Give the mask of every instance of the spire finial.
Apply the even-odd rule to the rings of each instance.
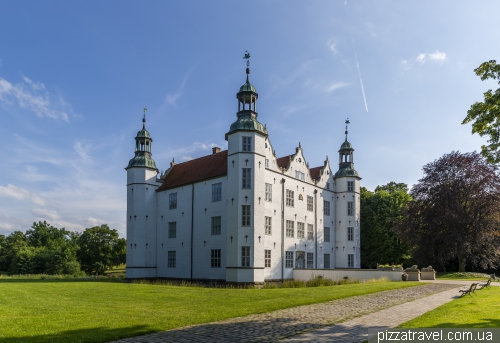
[[[345,133],[346,137],[345,140],[347,143],[348,128],[348,124],[350,124],[348,117],[345,122],[346,126],[345,129]]]
[[[250,57],[250,54],[247,49],[247,51],[245,51],[245,55],[244,55],[243,59],[246,59],[246,67],[247,65],[246,72],[247,76],[246,81],[246,83],[249,83],[250,65],[250,60],[249,62]]]
[[[143,111],[143,120],[142,118],[143,124],[143,129],[145,129],[146,115],[147,110],[146,106],[144,106]]]

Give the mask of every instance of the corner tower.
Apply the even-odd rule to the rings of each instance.
[[[135,155],[129,162],[125,170],[127,170],[127,216],[126,220],[127,234],[127,245],[126,278],[135,278],[156,277],[156,197],[155,190],[161,185],[157,181],[158,170],[152,157],[152,139],[145,127],[146,117],[145,118],[146,108],[144,108],[143,127],[137,134],[135,138]]]
[[[246,53],[244,58],[247,59],[246,81],[240,88],[236,96],[238,103],[237,119],[231,126],[225,137],[228,142],[227,220],[226,281],[231,282],[264,282],[264,241],[255,237],[264,237],[264,217],[261,212],[263,208],[258,193],[264,190],[265,151],[266,139],[268,134],[266,128],[258,121],[257,104],[258,94],[254,86],[250,84],[249,79],[250,70],[249,65],[250,54]]]
[[[335,240],[336,246],[336,268],[360,268],[360,178],[358,173],[354,168],[353,155],[354,157],[354,150],[352,144],[347,140],[349,119],[345,121],[346,126],[345,131],[345,140],[342,144],[339,151],[339,169],[334,176],[336,187],[337,196],[336,209],[336,236]]]

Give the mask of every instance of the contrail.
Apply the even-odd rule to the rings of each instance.
[[[355,48],[354,39],[352,39],[353,47],[356,63],[357,68],[360,81],[361,88],[365,106],[366,112],[368,112],[367,102],[366,99],[363,83],[362,79],[359,65]]]

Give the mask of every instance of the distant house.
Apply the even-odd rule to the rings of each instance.
[[[333,170],[328,159],[319,167],[309,168],[300,145],[293,154],[278,158],[273,150],[266,127],[257,120],[257,93],[255,87],[249,83],[247,67],[247,80],[237,93],[238,105],[237,118],[225,135],[228,145],[227,152],[213,147],[213,154],[182,163],[172,163],[166,172],[160,175],[152,156],[152,139],[144,124],[136,137],[135,157],[131,159],[127,167],[127,278],[169,278],[254,283],[292,278],[293,268],[327,269],[360,267],[360,196],[360,178],[353,165],[353,148],[346,137],[339,150],[339,166]]]

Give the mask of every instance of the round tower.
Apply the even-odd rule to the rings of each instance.
[[[135,138],[135,155],[129,162],[125,170],[127,170],[127,216],[126,220],[127,234],[127,245],[126,278],[133,278],[156,277],[156,190],[160,185],[157,181],[158,170],[152,156],[152,139],[145,127],[146,119],[146,108],[144,108],[143,127],[137,134]]]
[[[337,196],[336,209],[336,250],[336,268],[360,268],[360,178],[358,173],[354,168],[354,150],[352,144],[347,140],[349,119],[346,119],[345,140],[341,145],[339,151],[339,169],[334,176],[336,187]]]

